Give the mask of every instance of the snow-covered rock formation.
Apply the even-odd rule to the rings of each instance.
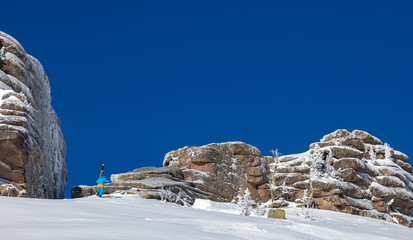
[[[357,215],[383,219],[392,219],[405,226],[413,227],[413,179],[412,168],[408,163],[409,159],[406,155],[393,149],[387,144],[382,144],[381,140],[363,131],[356,130],[352,132],[345,130],[338,130],[323,137],[320,142],[311,144],[309,151],[299,154],[283,156],[273,160],[270,166],[272,174],[272,198],[276,200],[281,198],[290,201],[299,201],[304,198],[308,199],[316,208],[343,212]]]
[[[142,198],[164,200],[170,202],[175,202],[182,205],[192,205],[196,198],[205,199],[212,199],[216,200],[217,196],[199,189],[191,182],[184,179],[184,174],[182,169],[175,167],[163,167],[159,168],[153,167],[143,167],[145,168],[136,169],[130,172],[111,175],[111,184],[106,184],[104,190],[105,194],[115,193],[125,195],[136,195],[142,197]],[[96,186],[76,186],[71,189],[71,194],[72,198],[79,198],[94,195],[97,191]]]
[[[352,132],[345,130],[338,130],[323,137],[320,142],[311,144],[309,150],[305,153],[283,156],[263,157],[260,151],[255,147],[242,142],[214,143],[199,147],[186,147],[166,153],[162,168],[141,168],[128,173],[112,175],[112,191],[138,195],[147,198],[164,199],[169,196],[173,200],[185,196],[187,203],[192,205],[194,198],[203,198],[219,201],[232,201],[239,193],[248,189],[253,200],[257,202],[271,202],[269,206],[285,206],[286,201],[303,203],[317,208],[394,221],[406,226],[413,227],[413,178],[412,169],[408,162],[409,158],[404,154],[391,148],[388,144],[384,144],[377,138],[363,131],[356,130]],[[72,197],[79,197],[91,195],[97,191],[95,187],[77,186],[72,188]]]
[[[51,99],[49,81],[39,61],[26,53],[24,49],[16,39],[0,31],[0,195],[7,196],[13,196],[43,198],[63,198],[67,177],[67,167],[65,161],[66,147],[61,130],[59,120],[51,105]]]
[[[115,174],[111,176],[112,185],[111,188],[112,192],[118,192],[126,194],[138,195],[145,198],[161,199],[170,196],[174,202],[178,196],[185,196],[186,203],[192,204],[195,198],[210,199],[216,201],[231,201],[242,191],[248,187],[252,194],[252,199],[264,202],[268,201],[271,197],[269,182],[269,166],[267,161],[258,149],[250,145],[240,142],[227,142],[229,143],[211,144],[199,147],[186,147],[167,153],[164,159],[164,167],[160,168],[153,168],[153,167],[137,169],[131,172],[119,174]],[[72,198],[88,196],[93,195],[96,191],[96,187],[86,186],[76,186],[71,189]],[[110,185],[106,184],[105,193],[109,193]]]
[[[163,165],[183,168],[184,175],[186,180],[191,181],[200,189],[215,194],[228,201],[233,200],[238,194],[240,190],[249,189],[254,200],[266,202],[270,199],[269,172],[269,166],[267,161],[256,147],[242,142],[228,142],[219,144],[215,143],[199,147],[186,147],[167,153],[164,159]]]

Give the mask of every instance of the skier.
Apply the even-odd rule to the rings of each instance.
[[[97,186],[97,194],[99,197],[103,197],[102,196],[104,192],[104,184],[106,183],[110,183],[110,181],[108,180],[103,176],[96,180]]]

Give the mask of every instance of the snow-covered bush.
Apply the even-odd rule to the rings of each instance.
[[[266,212],[265,205],[260,202],[256,205],[256,209],[255,207],[254,212],[257,216],[264,216]]]
[[[370,159],[371,159],[374,165],[377,165],[377,158],[375,150],[373,145],[372,145],[369,150]]]
[[[251,196],[250,192],[247,187],[247,189],[244,192],[244,193],[242,197],[239,193],[238,198],[238,208],[240,215],[249,216],[251,213],[252,207],[255,202],[252,199],[251,201]]]
[[[333,170],[331,174],[331,176],[332,178],[337,180],[339,181],[343,181],[342,175],[343,171],[340,167],[338,170],[334,170],[334,167]]]
[[[312,194],[308,195],[307,194],[307,188],[304,192],[304,195],[301,201],[302,205],[302,213],[305,219],[308,219],[313,220],[314,216],[314,210],[313,199]]]
[[[392,204],[394,203],[394,199],[391,199],[390,201],[386,203],[387,213],[390,214],[390,210],[392,209],[390,209]]]
[[[271,150],[270,151],[274,159],[274,163],[277,164],[279,163],[279,156],[282,154],[278,151],[277,147],[274,151],[273,149]]]
[[[324,157],[324,153],[323,152],[318,144],[316,144],[316,145],[311,156],[312,160],[311,171],[310,173],[312,177],[320,178],[320,177],[324,176],[324,174],[326,170],[326,164],[323,157]]]
[[[161,192],[161,201],[166,202],[170,202],[179,204],[185,206],[189,207],[191,205],[188,203],[191,198],[186,192],[179,188],[179,192],[177,193],[175,193],[177,190],[176,188],[174,193],[169,187],[165,189],[162,185]]]
[[[392,149],[388,143],[386,143],[384,144],[385,148],[385,159],[388,160],[392,160],[392,155],[391,153]]]
[[[176,196],[176,194],[172,192],[169,188],[167,188],[165,189],[162,185],[161,192],[161,201],[166,202],[175,202]]]

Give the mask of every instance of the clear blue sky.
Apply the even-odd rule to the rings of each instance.
[[[25,48],[27,52],[41,61],[49,77],[52,89],[52,104],[60,119],[68,150],[66,160],[69,169],[66,196],[70,198],[70,187],[80,184],[94,185],[102,162],[106,165],[106,176],[146,166],[161,166],[165,153],[186,146],[204,145],[209,143],[239,140],[256,146],[267,156],[270,149],[278,148],[283,155],[308,151],[308,145],[339,128],[365,130],[412,157],[413,110],[411,97],[413,86],[413,3],[409,1],[112,1],[49,1],[9,1],[1,6],[1,30],[15,37]]]

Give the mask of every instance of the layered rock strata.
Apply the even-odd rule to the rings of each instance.
[[[105,184],[104,193],[106,194],[115,193],[123,195],[134,195],[149,199],[155,199],[176,202],[183,205],[192,205],[196,198],[219,200],[219,196],[200,190],[191,182],[184,179],[185,170],[174,167],[163,167],[159,168],[153,167],[144,167],[130,172],[118,174],[113,174],[111,177],[111,184]],[[97,191],[96,186],[76,186],[71,189],[72,198],[77,198],[90,196],[96,194]]]
[[[381,140],[363,131],[356,130],[352,132],[345,130],[338,130],[323,137],[319,142],[311,144],[308,151],[304,153],[277,157],[263,156],[257,148],[241,142],[216,143],[198,147],[186,147],[166,153],[162,168],[148,168],[138,169],[128,173],[112,175],[112,192],[137,195],[147,198],[165,199],[165,195],[172,196],[172,200],[185,196],[185,202],[190,205],[195,198],[204,198],[220,201],[232,201],[239,192],[248,188],[252,194],[252,199],[258,202],[271,202],[267,206],[285,206],[289,202],[305,203],[320,209],[330,210],[393,221],[409,227],[413,227],[413,175],[408,156],[391,148],[388,144],[383,144]],[[96,192],[95,187],[77,186],[72,189],[72,197],[90,196]],[[109,187],[104,192],[108,193]]]
[[[196,187],[219,196],[229,201],[233,200],[237,196],[239,192],[248,187],[254,200],[266,202],[271,198],[269,180],[269,166],[267,160],[263,157],[261,152],[255,147],[242,142],[229,142],[219,144],[215,143],[199,147],[186,147],[166,154],[163,165],[177,167],[185,169],[185,179],[194,183]]]
[[[26,53],[24,49],[17,40],[0,31],[0,195],[5,196],[33,197],[38,198],[63,198],[67,177],[67,167],[65,161],[66,147],[60,126],[59,120],[51,105],[51,99],[49,81],[39,61]]]
[[[112,192],[138,195],[147,198],[153,198],[160,199],[166,190],[170,190],[176,194],[180,191],[184,192],[189,196],[188,199],[197,197],[217,201],[231,201],[242,191],[248,187],[252,194],[252,198],[257,201],[266,202],[271,198],[271,194],[269,182],[269,166],[267,161],[258,149],[250,145],[240,142],[229,142],[219,144],[215,143],[199,147],[185,147],[178,150],[167,153],[164,159],[164,167],[160,168],[145,168],[122,174],[115,174],[111,176],[112,184]],[[72,188],[72,198],[88,196],[96,193],[96,187],[88,186],[76,186]],[[104,193],[108,193],[109,189],[107,186]],[[191,204],[192,200],[187,202]]]
[[[293,201],[305,199],[309,199],[316,208],[343,212],[357,215],[383,219],[392,219],[406,226],[413,227],[413,181],[412,168],[408,163],[409,159],[406,155],[393,149],[387,144],[383,145],[381,140],[363,131],[356,130],[352,132],[345,130],[338,130],[323,137],[320,142],[311,144],[310,150],[302,154],[288,155],[277,158],[271,163],[272,179],[272,198]]]

